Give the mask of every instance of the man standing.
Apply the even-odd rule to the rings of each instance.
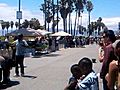
[[[19,69],[18,66],[19,64],[20,66],[21,76],[24,76],[24,59],[25,49],[28,45],[26,41],[24,40],[23,39],[23,34],[19,34],[18,37],[18,38],[14,43],[16,47],[16,55],[15,53],[16,57],[16,61],[15,70],[16,75],[14,76],[18,77],[19,75],[19,70],[17,69]]]

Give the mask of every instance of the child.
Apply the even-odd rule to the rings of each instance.
[[[92,61],[88,58],[85,57],[81,59],[78,64],[81,70],[83,76],[84,75],[85,75],[84,79],[79,82],[78,81],[78,85],[77,83],[79,89],[77,90],[99,90],[98,79],[97,75],[96,74],[93,70],[92,67]]]
[[[75,65],[72,65],[70,70],[72,74],[72,77],[69,78],[69,82],[67,86],[66,86],[64,90],[76,90],[78,81],[78,78],[79,80],[82,75],[79,67],[78,64],[73,64]]]
[[[99,57],[99,61],[102,62],[103,62],[104,54],[104,46],[103,42],[99,42],[99,55],[98,53]]]

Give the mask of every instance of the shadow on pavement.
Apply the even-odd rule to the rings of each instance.
[[[1,84],[0,86],[0,90],[3,89],[4,89],[17,85],[21,83],[18,81],[11,81],[5,84]]]
[[[36,55],[31,58],[37,58],[44,57],[48,56],[46,57],[56,57],[61,55],[59,54],[44,54],[40,55]]]
[[[34,79],[38,77],[36,76],[24,75],[25,76],[21,76],[24,77]]]
[[[61,55],[59,54],[45,54],[45,56],[50,57],[56,57]]]

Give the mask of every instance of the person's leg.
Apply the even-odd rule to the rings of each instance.
[[[15,70],[16,76],[19,76],[19,69],[18,71],[19,67],[18,69],[19,58],[20,60],[19,56],[16,56],[15,65]]]
[[[2,79],[2,68],[0,68],[0,83]]]
[[[19,61],[21,71],[21,75],[24,75],[24,56],[21,56],[20,59],[20,63]]]
[[[10,69],[6,68],[7,69],[3,69],[3,83],[8,83],[10,80]]]

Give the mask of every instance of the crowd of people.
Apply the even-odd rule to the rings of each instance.
[[[103,90],[120,90],[120,80],[119,82],[120,76],[120,58],[120,39],[116,37],[113,31],[111,30],[105,30],[102,34],[101,40],[99,42],[99,47],[100,47],[98,51],[99,53],[98,57],[100,62],[101,64],[102,62],[102,67],[100,71],[100,77],[102,80],[103,86]],[[71,69],[72,76],[69,80],[68,84],[65,88],[64,90],[99,90],[98,76],[95,73],[92,68],[92,60],[91,60],[88,58],[82,58],[79,62],[79,63],[72,66]]]
[[[54,51],[55,49],[56,51],[59,46],[59,40],[63,39],[64,48],[68,48],[68,47],[72,48],[74,47],[78,47],[89,44],[94,42],[98,43],[100,47],[98,51],[99,53],[98,57],[101,64],[102,62],[102,67],[100,73],[100,78],[102,79],[103,85],[103,90],[115,90],[116,88],[119,90],[120,88],[120,83],[118,79],[120,78],[119,74],[120,70],[119,66],[120,64],[120,39],[116,37],[113,31],[111,30],[105,30],[102,34],[101,38],[98,40],[99,39],[83,38],[64,37],[62,37],[58,39],[54,37],[48,39],[44,38],[44,37],[39,40],[37,37],[35,40],[35,44],[33,45],[38,45],[42,43],[42,44],[46,44],[48,45],[48,49],[46,50]],[[27,48],[31,48],[27,41],[23,39],[23,36],[24,35],[20,34],[18,36],[14,38],[14,41],[10,44],[12,51],[12,56],[11,58],[4,56],[0,56],[0,85],[9,83],[11,81],[10,78],[10,70],[13,66],[13,62],[14,63],[15,71],[15,77],[24,76],[25,72],[24,71],[24,65],[25,49]],[[84,57],[76,64],[72,65],[70,70],[71,70],[72,77],[69,80],[69,81],[64,90],[99,90],[99,86],[98,77],[93,69],[92,60],[86,57]],[[9,42],[8,37],[4,40],[7,42]],[[19,69],[19,65],[20,67],[20,72]]]

